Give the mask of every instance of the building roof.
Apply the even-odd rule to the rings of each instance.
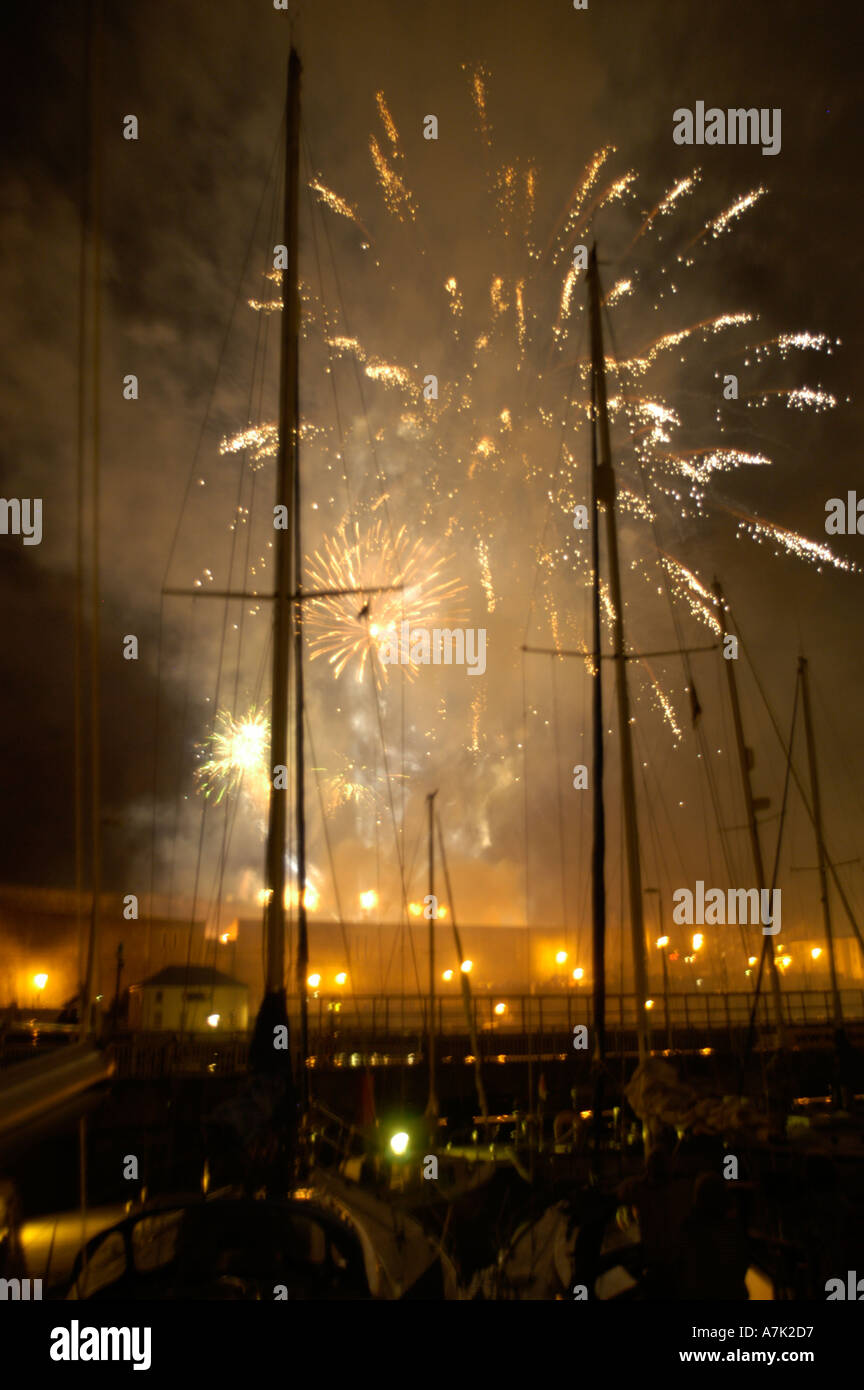
[[[164,968],[156,974],[140,982],[138,988],[154,986],[179,986],[186,987],[199,986],[222,987],[226,986],[247,989],[247,984],[212,967],[197,965],[172,965]]]

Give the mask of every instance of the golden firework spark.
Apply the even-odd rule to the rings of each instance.
[[[733,448],[721,448],[719,449],[699,449],[680,453],[660,455],[657,461],[669,464],[682,476],[691,481],[701,484],[706,484],[714,472],[728,472],[740,466],[770,466],[771,460],[762,454],[753,454]]]
[[[693,616],[706,624],[716,635],[720,636],[722,629],[716,611],[716,600],[712,594],[692,571],[679,561],[664,553],[662,559],[669,577],[672,591],[686,602]]]
[[[852,562],[837,555],[825,543],[813,541],[795,532],[765,520],[749,516],[739,522],[739,532],[743,531],[757,542],[774,541],[789,554],[813,564],[819,569],[824,565],[849,573],[861,573],[860,568]]]
[[[709,236],[716,239],[728,231],[736,220],[753,207],[769,191],[764,186],[760,187],[738,197],[731,205],[715,218],[711,219],[691,241],[682,254],[678,256],[677,260],[689,266],[693,264],[693,258],[687,254],[704,239]]]
[[[700,179],[701,173],[697,168],[692,174],[683,178],[676,183],[648,215],[633,240],[629,249],[632,250],[638,240],[649,231],[656,218],[671,215],[680,198],[693,191]]]
[[[372,136],[369,143],[370,151],[388,210],[402,222],[415,222],[417,211],[412,194],[400,176],[391,165],[382,151],[376,139]]]
[[[492,579],[488,543],[482,538],[477,539],[477,552],[481,576],[481,581],[486,598],[488,613],[494,613],[496,605],[496,597]]]
[[[784,399],[787,407],[802,411],[811,410],[817,414],[836,407],[838,398],[821,388],[802,387],[789,389],[783,388],[775,388],[753,393],[743,398],[748,407],[765,407],[771,400]]]
[[[260,468],[267,459],[275,456],[278,449],[278,425],[274,423],[268,423],[250,427],[222,440],[219,447],[220,454],[247,452],[249,465],[254,469]]]

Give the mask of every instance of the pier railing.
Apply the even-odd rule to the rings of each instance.
[[[418,996],[348,995],[341,998],[323,995],[309,1000],[309,1051],[319,1064],[355,1065],[367,1061],[419,1062],[423,1059],[428,1028],[428,1000]],[[572,1055],[576,1028],[587,1028],[587,1053],[593,1049],[593,1013],[591,996],[572,993],[514,994],[485,992],[473,997],[474,1023],[481,1055],[517,1061],[521,1058]],[[747,1035],[754,996],[747,992],[716,994],[703,992],[668,995],[668,1016],[662,995],[654,999],[650,1011],[651,1049],[693,1053],[727,1049],[741,1051]],[[111,1043],[118,1075],[150,1079],[188,1073],[235,1074],[247,1065],[249,1034],[214,1032],[205,1034],[118,1033]],[[818,1048],[833,1047],[832,1003],[829,991],[783,990],[783,1008],[791,1045]],[[462,999],[443,996],[435,1000],[435,1022],[441,1061],[462,1060],[471,1052]],[[608,1053],[629,1056],[636,1048],[637,999],[632,995],[609,995],[605,1004]],[[12,1030],[0,1037],[0,1067],[37,1055],[51,1044],[50,1034],[32,1040]],[[864,989],[846,989],[841,994],[846,1029],[852,1040],[864,1045]],[[760,998],[756,1019],[756,1048],[774,1046],[774,1023],[771,998]],[[296,1040],[299,1012],[297,998],[289,998],[289,1015]]]
[[[478,1033],[571,1034],[576,1025],[593,1025],[593,1008],[591,996],[559,993],[515,994],[493,993],[473,996],[474,1023]],[[348,1033],[359,1027],[365,1034],[387,1036],[427,1032],[428,1000],[417,996],[350,995],[342,999],[320,997],[309,1000],[309,1026],[324,1037],[330,1032]],[[662,994],[651,1001],[650,1028],[658,1037],[669,1025],[673,1030],[718,1032],[748,1026],[753,1006],[752,992],[717,994],[702,992],[668,995],[668,1019]],[[785,1021],[790,1026],[818,1024],[830,1026],[832,1014],[831,992],[816,990],[786,991],[782,997]],[[608,995],[606,1002],[606,1025],[609,1030],[634,1028],[637,1020],[637,1001],[635,995]],[[467,1032],[462,999],[439,996],[435,1002],[436,1031],[440,1034]],[[842,1006],[846,1020],[864,1020],[864,989],[841,990]],[[760,996],[755,1023],[762,1028],[773,1026],[773,1003],[769,997]]]

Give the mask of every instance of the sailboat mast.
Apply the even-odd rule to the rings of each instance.
[[[283,233],[286,252],[282,283],[281,348],[278,444],[274,519],[287,524],[274,525],[275,575],[271,685],[271,775],[265,875],[268,899],[265,911],[266,953],[265,1003],[280,1017],[286,1017],[285,976],[285,852],[288,792],[285,774],[277,775],[276,769],[287,768],[291,645],[292,541],[295,537],[295,513],[298,436],[298,345],[300,308],[297,276],[298,260],[300,56],[292,49],[289,61],[286,106],[286,153]]]
[[[761,901],[761,893],[766,887],[765,874],[751,780],[752,753],[747,747],[745,741],[733,659],[724,660],[735,735],[737,753],[744,796],[752,859]],[[782,1045],[785,1032],[782,1009],[782,998],[774,951],[769,949],[771,938],[765,936],[763,950],[768,954],[769,968],[778,1044]],[[725,645],[725,639],[728,633],[724,595],[719,581],[715,580],[713,588],[717,605],[717,614],[721,630],[721,644]]]
[[[592,690],[592,781],[593,810],[592,845],[592,959],[594,1044],[593,1055],[594,1082],[593,1095],[593,1121],[595,1133],[599,1134],[602,1123],[604,1073],[606,1050],[605,1006],[606,1002],[605,960],[606,912],[605,860],[604,750],[603,743],[603,690],[601,650],[599,529],[600,519],[597,477],[597,454],[596,377],[592,371],[591,454],[592,496],[592,519],[591,548],[593,581],[592,590],[592,646],[594,665],[594,680]]]
[[[807,659],[802,656],[799,660],[799,672],[802,684],[803,709],[810,778],[814,825],[817,848],[820,895],[829,961],[834,1027],[838,1030],[843,1028],[842,1004],[837,979],[834,938],[829,899],[821,807],[821,800],[810,702],[809,679],[809,669]]]
[[[299,352],[295,352],[294,361],[295,380],[294,397],[298,412],[295,422],[296,445],[294,468],[294,541],[296,602],[293,609],[294,627],[295,729],[295,756],[296,790],[295,813],[298,901],[298,933],[296,977],[300,1008],[300,1097],[304,1112],[309,1098],[309,1078],[307,1059],[309,1054],[307,977],[309,959],[306,896],[307,875],[305,810],[304,683],[303,650],[303,557],[301,527],[301,475],[299,455]],[[295,275],[294,294],[299,307],[298,283]],[[295,220],[295,263],[297,256],[297,226]],[[296,163],[293,170],[297,178]]]
[[[646,1009],[647,983],[641,878],[630,709],[623,624],[623,606],[615,509],[615,482],[612,468],[601,316],[600,287],[595,243],[589,258],[588,281],[592,366],[599,435],[599,454],[594,472],[595,505],[602,504],[606,514],[610,596],[613,612],[613,655],[615,660],[617,705],[621,747],[621,776],[629,898],[639,1063],[644,1063],[651,1056]],[[599,577],[595,572],[595,584],[599,586]]]
[[[429,1118],[438,1116],[438,1101],[436,1089],[435,1026],[435,926],[437,915],[437,907],[434,882],[434,801],[437,791],[428,794],[428,826],[429,920],[428,943],[429,965],[429,1017],[428,1040],[429,1066],[429,1093],[426,1113]]]

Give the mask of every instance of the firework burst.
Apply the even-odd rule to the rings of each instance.
[[[218,804],[228,795],[244,790],[256,804],[266,798],[269,788],[267,760],[270,736],[269,720],[265,712],[254,707],[244,716],[238,719],[227,710],[220,710],[216,717],[215,728],[204,745],[207,758],[196,770],[200,791]]]
[[[358,809],[378,814],[386,809],[387,780],[384,776],[353,759],[343,755],[339,769],[326,775],[322,782],[325,811],[330,817],[343,807],[352,806]]]
[[[447,574],[448,559],[421,541],[411,539],[404,525],[393,536],[385,522],[380,518],[371,524],[344,522],[307,561],[308,586],[314,590],[351,589],[360,592],[309,600],[305,607],[305,623],[311,658],[326,657],[337,679],[350,666],[359,682],[371,660],[377,682],[386,680],[387,668],[380,660],[381,649],[398,634],[404,621],[413,627],[458,621],[464,614],[459,599],[466,587]],[[417,672],[417,666],[408,663],[402,668],[410,679]],[[386,592],[368,592],[377,588]]]
[[[438,303],[445,371],[429,392],[424,368],[413,359],[416,324],[403,326],[396,302],[377,315],[390,338],[368,343],[324,292],[302,285],[305,334],[326,354],[326,371],[357,391],[362,410],[338,442],[332,427],[303,419],[300,438],[329,471],[348,477],[348,458],[363,471],[366,502],[350,494],[305,566],[310,589],[358,589],[360,594],[308,601],[303,615],[311,657],[325,658],[336,678],[351,670],[361,682],[369,664],[379,688],[387,680],[380,650],[402,626],[459,621],[456,597],[468,593],[490,616],[529,607],[557,646],[585,646],[584,618],[574,612],[573,591],[592,583],[588,545],[572,529],[573,509],[589,497],[590,362],[587,349],[584,250],[598,234],[615,268],[604,275],[609,404],[625,562],[714,630],[715,622],[697,574],[659,548],[711,515],[732,517],[739,534],[818,568],[855,569],[828,547],[766,518],[753,518],[739,496],[722,493],[776,462],[755,440],[755,425],[768,411],[821,413],[840,404],[822,385],[777,385],[763,375],[797,355],[831,354],[838,340],[803,328],[769,337],[755,330],[760,316],[742,304],[704,306],[693,268],[765,206],[767,189],[759,185],[712,209],[699,168],[644,197],[633,228],[640,187],[636,170],[615,166],[617,150],[606,144],[589,158],[556,219],[547,216],[536,162],[496,157],[490,73],[479,67],[465,69],[475,118],[489,219],[484,254],[460,264],[446,237],[435,241],[385,93],[375,95],[379,127],[369,135],[370,172],[384,215],[359,210],[317,173],[309,183],[321,216],[336,219],[361,250],[376,249],[364,262],[379,286],[385,257],[406,260],[431,314]],[[250,426],[223,444],[223,453],[242,451],[254,469],[276,453],[276,426]],[[681,725],[660,674],[643,672],[642,693],[678,737]],[[386,526],[373,514],[387,492],[381,459],[399,471],[401,516]],[[720,402],[722,378],[744,360],[749,376],[738,406]],[[449,579],[443,555],[418,535],[445,540],[468,584]],[[477,751],[483,705],[473,696],[468,747]],[[691,364],[701,384],[695,393],[685,386]],[[263,298],[252,306],[268,312],[279,305]],[[389,593],[363,594],[386,585],[403,586]],[[321,509],[337,505],[321,492]]]

